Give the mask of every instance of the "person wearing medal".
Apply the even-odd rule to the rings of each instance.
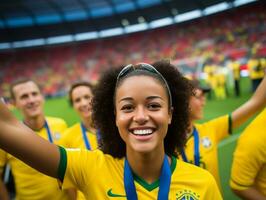
[[[60,142],[64,147],[71,148],[84,148],[90,150],[95,150],[98,146],[96,134],[96,130],[93,124],[91,115],[92,109],[91,102],[92,104],[93,90],[93,85],[88,82],[83,81],[81,82],[77,82],[72,85],[69,91],[69,100],[70,104],[74,109],[79,116],[82,122],[79,122],[70,127],[65,131],[63,136]]]
[[[39,137],[32,131],[17,121],[4,105],[0,102],[0,148],[4,149],[45,174],[60,179],[62,188],[75,187],[82,191],[86,199],[116,199],[140,200],[157,199],[162,200],[191,199],[203,200],[208,199],[220,200],[222,198],[214,178],[208,171],[177,159],[177,150],[183,149],[186,139],[186,135],[189,123],[189,99],[192,94],[192,85],[178,72],[177,68],[166,61],[160,61],[152,65],[143,63],[110,69],[103,73],[94,91],[92,107],[92,114],[94,123],[101,133],[101,150],[90,151],[83,149],[68,149],[54,145]]]
[[[62,138],[60,141],[60,145],[67,148],[80,148],[90,150],[95,150],[98,146],[97,138],[96,134],[96,130],[93,124],[91,115],[92,107],[91,105],[93,96],[93,85],[90,83],[85,81],[81,81],[73,84],[71,86],[68,94],[69,98],[69,102],[79,116],[81,121],[68,128],[64,133]],[[74,199],[81,200],[85,199],[84,195],[80,192],[76,193],[76,189],[69,189],[68,191],[70,196]]]
[[[21,123],[32,130],[31,132],[47,140],[52,144],[57,144],[63,132],[67,127],[67,125],[63,119],[44,116],[43,105],[44,107],[44,98],[38,85],[33,81],[29,79],[20,79],[10,85],[10,95],[13,102],[17,109],[21,112],[23,119],[20,123]],[[45,199],[62,200],[68,199],[67,192],[60,190],[56,179],[47,176],[35,170],[10,154],[6,153],[6,156],[1,156],[0,163],[0,168],[3,168],[7,164],[9,165],[13,175],[16,193],[16,199],[25,200],[41,200]],[[14,148],[18,151],[20,151],[19,144]],[[20,138],[13,138],[11,139],[15,141]]]
[[[214,176],[216,180],[218,185],[220,186],[220,180],[218,166],[218,143],[224,139],[232,133],[234,129],[238,127],[244,123],[255,114],[263,109],[266,105],[266,76],[263,81],[249,100],[229,114],[222,116],[216,118],[200,124],[194,122],[203,118],[203,109],[205,105],[205,94],[211,89],[201,85],[199,81],[193,79],[190,83],[194,86],[195,90],[194,94],[190,97],[190,130],[187,135],[187,139],[186,146],[179,156],[181,158],[186,162],[192,163],[209,171]]]

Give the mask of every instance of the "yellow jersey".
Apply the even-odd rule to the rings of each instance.
[[[76,148],[87,149],[86,140],[89,142],[89,145],[90,149],[88,150],[93,150],[97,148],[98,146],[96,134],[91,132],[86,131],[86,138],[84,138],[82,127],[81,123],[76,123],[65,131],[63,136],[60,142],[61,145],[67,148]],[[85,198],[83,194],[79,191],[78,190],[77,199],[78,200],[85,200]]]
[[[41,173],[32,168],[24,163],[18,159],[9,154],[5,154],[5,156],[0,156],[0,168],[2,168],[7,162],[10,166],[13,174],[16,192],[16,200],[60,200],[64,200],[68,198],[66,193],[61,190],[58,184],[57,179],[52,178]],[[53,143],[58,144],[59,139],[60,139],[63,132],[67,127],[67,126],[64,120],[58,118],[46,117],[46,121],[48,125]],[[40,136],[48,140],[49,137],[47,129],[45,127],[40,130],[41,131],[35,132]]]
[[[257,188],[260,192],[266,196],[266,133],[266,109],[263,110],[248,126],[241,135],[238,140],[236,149],[234,155],[231,173],[230,185],[233,189],[240,190],[244,190],[250,188],[248,187],[253,187]]]
[[[124,187],[124,158],[121,159],[115,158],[98,150],[91,151],[76,149],[65,149],[60,146],[60,151],[61,155],[59,171],[59,177],[62,182],[62,187],[67,188],[72,186],[79,188],[85,196],[87,200],[97,199],[127,199]],[[220,200],[222,198],[217,185],[214,179],[209,172],[200,168],[176,159],[175,157],[172,157],[171,168],[171,183],[169,193],[169,200],[179,200],[183,199],[204,200],[210,199]],[[134,182],[138,198],[142,200],[156,200],[157,198],[159,187],[159,180],[156,181],[150,184],[138,176],[134,175]]]
[[[196,124],[195,127],[198,133],[199,160],[199,166],[209,171],[213,175],[216,180],[218,185],[220,186],[220,182],[218,164],[218,143],[223,139],[229,135],[231,127],[229,121],[229,115],[225,115],[209,121],[202,124]],[[195,164],[194,156],[195,154],[195,139],[193,135],[188,138],[184,152],[187,158],[187,162]],[[179,157],[182,158],[182,156]]]
[[[64,133],[63,136],[60,141],[60,144],[65,147],[70,148],[76,148],[87,149],[85,140],[83,136],[82,130],[81,123],[77,123],[67,129]],[[93,150],[97,148],[98,146],[96,134],[88,131],[86,131],[86,137],[88,141],[90,146],[90,150]]]

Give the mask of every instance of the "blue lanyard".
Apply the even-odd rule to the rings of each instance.
[[[163,165],[161,172],[161,174],[159,180],[159,185],[158,200],[167,200],[170,188],[171,178],[171,171],[169,163],[166,155],[165,154]],[[124,186],[126,193],[127,199],[130,200],[138,200],[133,176],[132,171],[126,158],[125,157],[124,172]]]
[[[199,135],[197,130],[194,126],[193,130],[194,144],[194,162],[196,163],[193,163],[197,166],[200,166],[200,158],[199,143]],[[187,162],[188,162],[188,160],[184,150],[182,150],[181,154],[184,161]]]
[[[90,144],[86,133],[86,128],[83,123],[79,123],[81,124],[82,133],[84,142],[85,142],[85,145],[88,150],[91,150]]]
[[[46,130],[49,142],[52,143],[53,143],[53,140],[51,132],[48,124],[46,120],[45,119],[44,127]],[[23,120],[23,122],[27,127],[27,125]]]
[[[45,123],[44,126],[46,130],[48,137],[48,138],[51,144],[52,142],[53,144],[53,140],[50,129],[46,120],[45,119]]]

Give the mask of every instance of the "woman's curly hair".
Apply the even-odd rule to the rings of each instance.
[[[102,75],[94,90],[94,95],[92,107],[93,110],[92,115],[93,120],[100,133],[100,139],[99,146],[102,151],[113,156],[113,157],[120,158],[126,156],[126,145],[120,136],[116,123],[114,96],[116,92],[117,82],[117,76],[123,67],[109,69]],[[186,133],[188,132],[189,120],[189,99],[194,89],[187,79],[183,77],[176,67],[172,65],[167,61],[159,61],[152,64],[162,75],[167,82],[172,96],[172,102],[173,110],[172,121],[168,128],[168,131],[164,141],[165,154],[177,156],[177,153],[184,147],[186,140]],[[142,70],[143,71],[137,73],[153,77],[163,83],[157,75],[152,73],[148,73]],[[128,77],[124,77],[123,80],[127,78]],[[136,76],[137,74],[131,75]]]

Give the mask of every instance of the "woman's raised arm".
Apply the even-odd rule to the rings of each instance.
[[[232,128],[236,128],[243,124],[245,122],[256,113],[262,110],[266,105],[266,76],[264,76],[264,78],[258,87],[255,92],[249,100],[238,108],[232,112]]]
[[[3,103],[0,100],[0,148],[14,156],[18,158],[30,166],[43,173],[50,176],[57,178],[57,171],[59,163],[60,157],[60,153],[58,148],[56,145],[52,144],[40,137],[33,131],[16,119]]]

